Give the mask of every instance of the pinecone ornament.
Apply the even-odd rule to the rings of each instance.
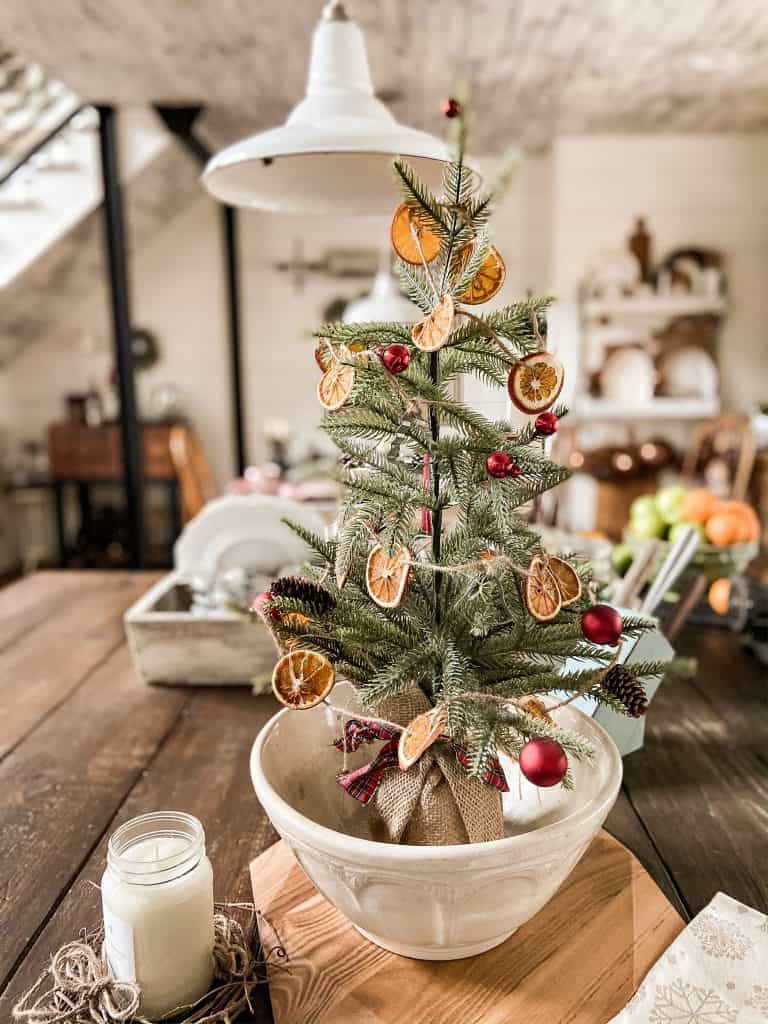
[[[601,683],[602,689],[616,698],[624,705],[629,715],[636,718],[644,715],[648,707],[648,701],[642,684],[633,676],[631,672],[621,665],[614,665],[604,676]]]
[[[313,614],[317,617],[324,615],[333,609],[336,604],[334,597],[318,583],[301,577],[293,576],[283,576],[274,581],[270,589],[273,598],[287,598],[300,602]]]

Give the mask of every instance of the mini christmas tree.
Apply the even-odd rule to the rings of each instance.
[[[504,264],[487,231],[495,194],[479,192],[476,176],[464,163],[465,121],[459,102],[449,101],[443,110],[457,125],[457,155],[445,165],[441,195],[435,196],[402,160],[393,165],[404,198],[394,215],[391,234],[405,290],[425,315],[417,324],[383,323],[329,324],[319,330],[315,355],[322,372],[317,394],[326,411],[323,426],[341,453],[343,496],[335,539],[326,540],[293,526],[315,552],[305,577],[281,577],[257,604],[283,652],[273,678],[274,692],[288,707],[307,708],[326,698],[337,678],[355,684],[363,711],[346,725],[337,745],[345,752],[379,739],[384,744],[370,765],[340,775],[341,785],[370,808],[374,836],[396,842],[447,843],[499,838],[503,833],[500,793],[507,788],[497,755],[502,750],[519,761],[522,774],[537,785],[572,785],[567,759],[590,759],[587,739],[554,723],[551,706],[584,694],[625,713],[643,713],[641,678],[661,670],[650,662],[622,669],[620,685],[609,675],[620,639],[650,628],[650,623],[592,603],[590,568],[549,555],[520,510],[568,475],[545,454],[545,438],[554,433],[566,409],[556,404],[563,382],[562,365],[547,348],[546,298],[533,298],[481,315],[472,308],[494,296],[504,282]],[[508,391],[513,404],[532,418],[522,429],[491,421],[456,397],[455,383],[467,373]],[[565,673],[565,660],[583,666]]]

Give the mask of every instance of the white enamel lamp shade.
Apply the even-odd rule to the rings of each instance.
[[[336,0],[331,0],[314,32],[306,96],[293,110],[284,125],[239,141],[216,154],[204,169],[203,182],[211,194],[221,201],[234,206],[295,213],[326,213],[375,214],[391,212],[396,195],[391,166],[394,155],[404,156],[427,183],[436,187],[447,155],[444,143],[431,135],[400,125],[374,94],[362,32]]]
[[[377,273],[370,293],[348,305],[343,314],[343,322],[348,323],[375,322],[406,322],[418,320],[422,315],[420,310],[403,295],[389,270],[383,269]]]

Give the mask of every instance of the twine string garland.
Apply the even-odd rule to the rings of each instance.
[[[153,1024],[140,1015],[141,990],[135,983],[119,981],[111,974],[103,948],[103,931],[99,930],[63,946],[54,954],[50,966],[22,996],[12,1009],[13,1021],[22,1024]],[[177,1007],[160,1020],[175,1020],[179,1024],[233,1024],[246,1008],[254,1014],[251,995],[256,986],[265,983],[264,966],[287,961],[287,955],[274,928],[276,944],[259,957],[254,948],[257,937],[256,920],[268,923],[251,904],[216,904],[214,950],[214,987],[195,1003]],[[245,927],[231,912],[247,911],[249,919]]]

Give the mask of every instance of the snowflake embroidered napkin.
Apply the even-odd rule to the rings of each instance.
[[[768,1023],[768,917],[719,892],[711,902],[684,930],[649,972],[635,995],[611,1024],[754,1024]]]

